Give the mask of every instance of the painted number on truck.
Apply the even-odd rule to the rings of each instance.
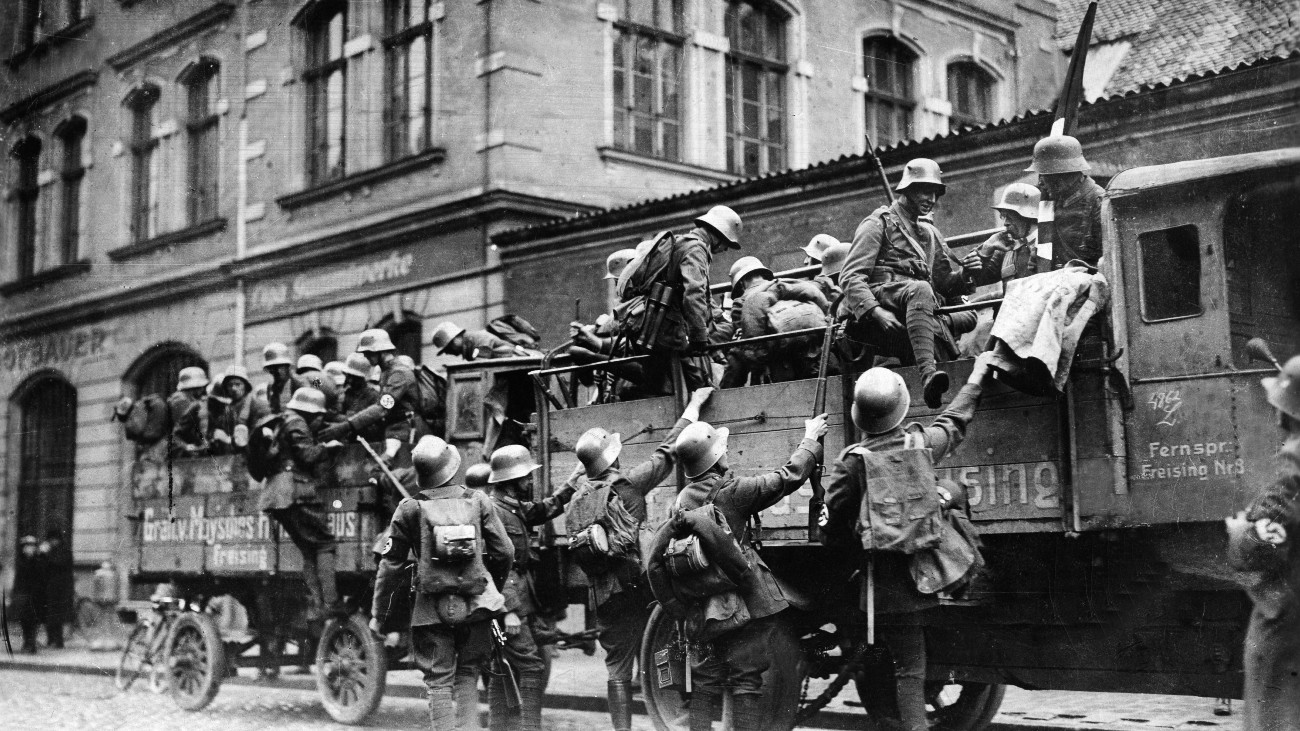
[[[1177,413],[1182,406],[1183,402],[1179,389],[1169,389],[1162,391],[1154,391],[1148,399],[1148,404],[1151,410],[1158,413],[1162,418],[1156,424],[1162,426],[1174,426],[1179,422]]]

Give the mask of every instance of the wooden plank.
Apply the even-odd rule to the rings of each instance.
[[[572,450],[577,441],[588,429],[598,426],[622,434],[626,444],[644,443],[648,442],[657,444],[672,427],[679,415],[674,405],[672,397],[660,397],[636,401],[597,405],[551,412],[550,436],[553,450],[562,449]]]

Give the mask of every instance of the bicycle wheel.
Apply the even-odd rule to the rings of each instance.
[[[189,711],[197,711],[207,706],[218,692],[226,667],[224,648],[214,621],[209,616],[195,612],[182,612],[176,617],[169,633],[166,656],[171,696],[180,708]]]
[[[128,639],[119,660],[115,675],[115,686],[120,690],[125,691],[145,670],[149,663],[149,650],[147,634],[148,628],[145,624],[140,623],[135,626]]]

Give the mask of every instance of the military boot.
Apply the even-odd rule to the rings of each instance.
[[[446,687],[428,688],[429,709],[431,724],[433,731],[450,731],[456,728],[456,715],[453,703],[452,689]]]
[[[608,684],[607,700],[613,731],[630,731],[631,727],[632,703],[632,691],[630,681],[624,681],[610,680]]]
[[[712,726],[719,697],[717,693],[696,687],[689,702],[689,731],[712,731]]]
[[[505,686],[505,682],[501,676],[492,675],[488,685],[489,727],[490,731],[511,731],[515,726],[515,719],[508,706]]]
[[[455,678],[453,692],[456,708],[456,728],[462,731],[480,729],[478,715],[478,678],[476,674],[470,673],[458,673]]]
[[[756,694],[733,695],[731,726],[735,731],[758,731],[764,727],[764,721],[762,707],[763,696]]]
[[[520,679],[520,731],[541,731],[541,713],[544,690],[544,682],[541,672],[535,673],[522,673]]]

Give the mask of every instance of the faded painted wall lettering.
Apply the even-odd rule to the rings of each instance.
[[[104,347],[110,332],[99,328],[90,328],[15,340],[0,347],[0,367],[9,372],[21,372],[52,365],[96,356],[104,352]]]
[[[287,306],[325,298],[342,292],[363,293],[424,274],[423,260],[417,258],[413,250],[398,250],[378,258],[372,258],[330,267],[325,267],[288,277],[263,281],[250,288],[248,298],[248,310],[250,314],[262,314]]]

